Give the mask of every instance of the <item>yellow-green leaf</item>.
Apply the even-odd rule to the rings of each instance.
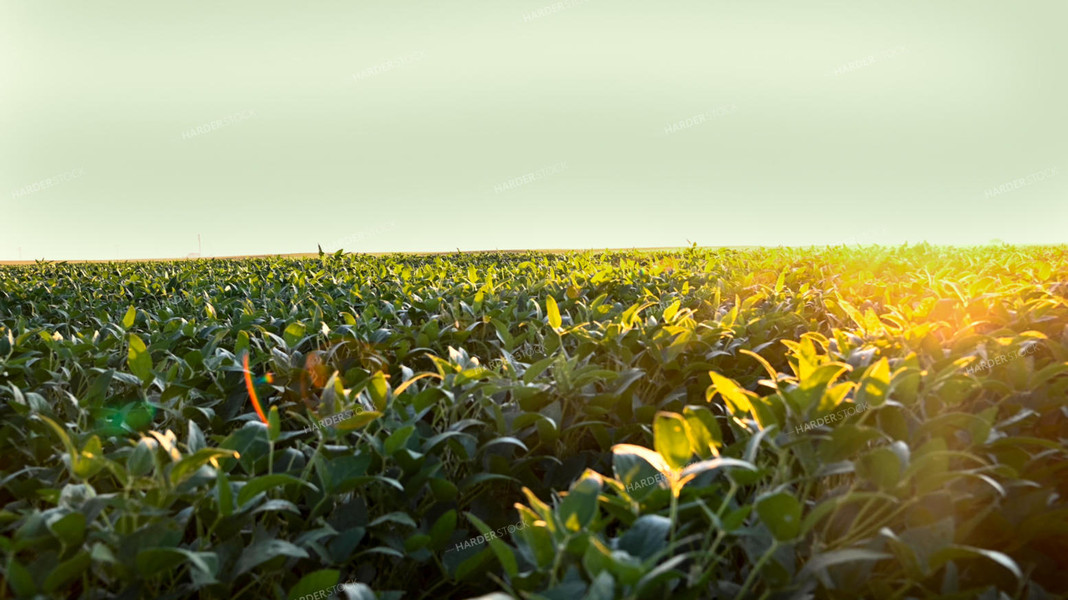
[[[129,341],[128,359],[127,362],[131,372],[145,383],[152,381],[152,371],[153,365],[151,356],[145,344],[137,334],[131,334]]]
[[[745,390],[740,387],[736,382],[713,371],[709,372],[712,383],[706,394],[707,399],[711,400],[714,393],[719,393],[733,413],[737,415],[744,415],[752,411],[750,400]]]
[[[353,416],[337,424],[336,429],[343,431],[348,431],[358,429],[365,426],[376,419],[382,416],[382,413],[377,411],[362,411],[357,413]]]
[[[546,301],[546,310],[550,326],[555,329],[559,329],[562,324],[562,320],[556,300],[551,296],[547,296]]]
[[[124,316],[122,322],[124,329],[129,329],[135,322],[137,312],[135,307],[131,306],[127,311]]]
[[[692,436],[686,421],[679,414],[666,412],[657,412],[654,421],[654,447],[672,469],[677,471],[681,469],[689,462],[693,452],[690,440]]]
[[[268,433],[270,441],[276,441],[280,435],[281,431],[280,418],[277,406],[271,406],[268,416]]]
[[[369,382],[367,388],[375,407],[379,411],[384,411],[386,407],[388,398],[388,389],[389,387],[384,374],[380,371],[375,373]]]

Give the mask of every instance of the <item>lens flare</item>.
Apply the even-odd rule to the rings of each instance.
[[[248,354],[246,353],[243,357],[244,376],[247,389],[252,403],[258,416],[264,424],[268,424],[268,420],[259,402],[256,394],[253,380],[249,369]]]
[[[329,378],[330,369],[325,365],[317,352],[312,352],[307,356],[305,368],[311,379],[312,384],[318,388],[324,387]]]

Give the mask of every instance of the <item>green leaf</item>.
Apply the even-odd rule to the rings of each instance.
[[[63,428],[57,423],[48,417],[39,414],[35,417],[46,423],[59,438],[70,457],[70,472],[77,477],[76,470],[80,455],[76,450],[69,436]]]
[[[356,559],[368,554],[379,554],[393,558],[402,559],[406,556],[401,552],[389,546],[375,546],[375,547],[362,551],[355,555]]]
[[[603,572],[611,568],[612,564],[611,550],[606,547],[597,537],[591,536],[587,545],[586,550],[582,558],[582,565],[587,574],[594,577],[598,576]]]
[[[206,552],[194,552],[181,548],[162,547],[158,548],[150,548],[143,550],[137,554],[136,561],[138,572],[146,578],[171,569],[178,565],[188,561],[191,565],[209,577],[213,579],[218,569],[218,559],[216,553]]]
[[[378,517],[369,523],[368,527],[372,527],[389,522],[412,528],[418,527],[417,523],[413,520],[411,516],[404,512],[399,511],[395,511]]]
[[[244,330],[238,332],[237,336],[237,340],[235,343],[233,354],[240,357],[242,355],[247,352],[250,346],[250,340],[248,332]]]
[[[260,564],[278,556],[286,556],[294,558],[308,558],[307,552],[301,548],[287,541],[276,539],[262,539],[253,542],[251,546],[245,548],[235,567],[235,574],[240,575]]]
[[[440,478],[432,478],[429,482],[432,492],[437,500],[444,502],[452,502],[457,498],[458,492],[457,486],[448,480]]]
[[[552,562],[557,553],[552,533],[547,525],[537,525],[529,524],[517,532],[519,537],[526,542],[534,558],[537,565],[541,568],[547,568]]]
[[[415,425],[407,425],[396,430],[387,438],[383,445],[385,456],[393,456],[397,451],[404,447],[406,443],[415,430]]]
[[[73,581],[78,577],[89,567],[91,560],[89,553],[83,549],[69,559],[52,568],[44,583],[43,587],[44,591],[51,593],[56,591]]]
[[[642,499],[655,490],[660,482],[665,481],[671,470],[661,455],[650,449],[640,446],[628,444],[617,444],[612,447],[613,457],[613,471],[616,479],[623,483],[628,494],[637,499]]]
[[[481,452],[492,446],[504,444],[514,446],[521,448],[525,451],[529,451],[528,447],[521,441],[515,437],[507,436],[501,436],[493,439],[485,443],[479,448],[479,452]],[[551,420],[545,419],[545,421],[551,423]]]
[[[1023,572],[1012,558],[1005,554],[997,551],[961,545],[954,545],[935,552],[929,562],[932,571],[938,571],[947,561],[963,558],[983,557],[995,562],[1013,574],[1018,581],[1023,580]]]
[[[283,333],[283,338],[288,347],[293,348],[302,340],[306,330],[306,328],[304,324],[300,322],[294,322],[287,326]]]
[[[731,511],[722,519],[723,528],[725,532],[733,532],[742,526],[752,510],[753,506],[748,504]]]
[[[217,471],[217,478],[216,487],[218,495],[218,501],[222,517],[229,517],[233,512],[234,508],[233,495],[232,490],[227,473],[222,468]]]
[[[207,447],[205,438],[203,432],[193,419],[189,419],[187,431],[187,447],[189,452],[195,452],[203,448]]]
[[[692,435],[686,421],[679,414],[666,412],[657,412],[654,421],[654,447],[668,465],[675,471],[681,470],[690,460],[693,455],[691,440]]]
[[[514,579],[518,574],[518,564],[512,549],[500,539],[492,529],[472,513],[468,512],[466,514],[469,521],[473,523],[476,527],[487,540],[493,552],[509,577]]]
[[[33,578],[28,569],[16,560],[13,552],[8,557],[7,566],[5,574],[9,585],[15,593],[17,597],[31,597],[36,593],[37,588]]]
[[[602,488],[602,477],[594,471],[588,469],[578,481],[572,484],[567,494],[561,503],[557,512],[561,521],[566,529],[573,532],[579,531],[589,526],[597,514],[598,497]]]
[[[739,386],[736,382],[713,371],[709,371],[709,375],[713,383],[706,394],[707,399],[711,400],[712,395],[717,392],[726,402],[732,413],[739,416],[749,414],[752,409],[750,399],[746,391]]]
[[[797,537],[800,533],[802,508],[800,502],[793,496],[784,492],[780,492],[758,498],[755,507],[761,521],[765,524],[777,541],[788,541]]]
[[[151,472],[155,464],[154,453],[149,442],[149,438],[142,438],[133,449],[128,458],[126,464],[127,471],[131,476],[138,477],[144,476]]]
[[[86,528],[86,518],[84,514],[80,513],[71,513],[56,521],[50,524],[49,528],[66,547],[71,547],[80,546],[84,540]]]
[[[231,450],[212,448],[204,448],[183,458],[172,466],[170,477],[172,485],[177,485],[192,475],[203,466],[214,459],[225,458],[238,458],[238,453]]]
[[[607,571],[603,571],[595,577],[582,600],[613,600],[617,597],[615,589],[615,580],[611,574]],[[504,598],[511,598],[505,595]]]
[[[895,558],[892,554],[859,548],[850,548],[826,552],[813,556],[806,564],[801,573],[801,580],[808,574],[819,573],[834,565],[863,561],[875,561]]]
[[[644,561],[652,557],[666,547],[671,525],[671,520],[663,515],[641,515],[619,539],[619,548],[634,556],[638,557]]]
[[[687,432],[690,438],[692,452],[703,458],[708,458],[715,455],[722,444],[722,433],[716,418],[709,409],[703,406],[695,406],[691,405],[684,407],[683,416],[688,426]]]
[[[114,370],[108,369],[96,377],[86,393],[85,400],[89,401],[104,398],[114,377]]]
[[[98,563],[121,564],[115,556],[111,549],[101,542],[95,542],[90,553],[92,561]]]
[[[535,425],[537,430],[540,441],[544,444],[552,444],[559,438],[560,432],[554,420],[546,417],[537,420]]]
[[[147,383],[152,380],[152,372],[153,364],[150,354],[141,338],[135,334],[130,334],[129,339],[129,346],[127,363],[131,373],[138,377],[142,382]]]
[[[463,561],[455,570],[454,575],[458,581],[467,581],[473,579],[479,573],[487,568],[494,555],[491,547],[486,547],[484,550],[477,552],[472,556]]]
[[[903,471],[901,461],[898,455],[888,447],[882,446],[869,452],[853,463],[858,476],[877,485],[880,490],[887,491],[894,489],[900,480]]]
[[[640,579],[637,583],[638,593],[639,597],[649,597],[650,592],[665,585],[670,580],[684,577],[682,570],[676,568],[684,561],[691,560],[686,554],[678,554],[662,562],[649,571],[642,574]]]
[[[254,497],[260,493],[274,487],[292,485],[299,485],[307,487],[313,491],[318,491],[318,488],[309,482],[304,481],[293,476],[284,474],[272,474],[254,478],[242,487],[238,493],[237,498],[238,506],[242,506]]]
[[[681,483],[684,484],[693,478],[704,472],[721,468],[741,468],[749,471],[756,472],[758,467],[749,462],[738,459],[722,457],[708,460],[705,460],[690,464],[683,469],[679,474]]]
[[[332,569],[321,569],[308,574],[301,578],[298,583],[289,590],[288,595],[289,600],[299,600],[306,596],[311,596],[333,587],[337,585],[340,575],[340,571]]]
[[[559,329],[562,324],[562,320],[556,300],[551,296],[546,296],[546,309],[549,325],[554,329]]]
[[[431,527],[430,532],[431,541],[427,545],[434,550],[441,550],[448,541],[455,530],[457,519],[457,513],[455,509],[450,509],[439,517]]]
[[[87,442],[84,448],[79,454],[77,462],[75,464],[75,472],[77,476],[83,479],[88,479],[97,473],[106,464],[103,455],[102,446],[98,436],[93,435]]]
[[[871,441],[883,438],[884,434],[877,429],[868,427],[860,427],[850,424],[835,425],[829,437],[822,443],[819,449],[821,459],[828,463],[832,463],[853,458]]]
[[[857,406],[876,407],[884,403],[890,383],[890,370],[887,358],[883,357],[877,362],[868,367],[859,382],[855,398]]]
[[[406,553],[411,554],[425,547],[432,540],[431,536],[424,534],[419,534],[417,533],[405,540],[404,547]]]

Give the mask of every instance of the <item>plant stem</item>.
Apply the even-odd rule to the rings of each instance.
[[[768,560],[779,547],[779,541],[775,540],[764,554],[759,559],[747,577],[740,591],[736,596],[736,599],[744,599],[748,598],[748,592],[757,574]]]
[[[673,546],[675,541],[678,506],[678,498],[681,492],[681,486],[678,486],[677,481],[671,481],[671,493],[670,516],[671,527],[670,532],[669,544]]]
[[[726,509],[736,493],[738,489],[737,484],[732,480],[730,483],[730,488],[717,511],[716,516],[722,520],[723,513]]]
[[[557,574],[562,558],[566,551],[567,546],[571,538],[572,534],[568,533],[565,537],[563,543],[557,546],[557,550],[554,559],[550,573],[550,587],[554,586],[557,582]]]

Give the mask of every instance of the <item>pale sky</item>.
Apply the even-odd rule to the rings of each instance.
[[[200,233],[205,256],[330,250],[391,251],[735,245],[932,242],[949,244],[1068,242],[1068,35],[1068,3],[1058,0],[1027,2],[714,1],[640,2],[625,0],[469,2],[181,2],[5,0],[0,10],[0,260],[180,257],[196,251]]]

